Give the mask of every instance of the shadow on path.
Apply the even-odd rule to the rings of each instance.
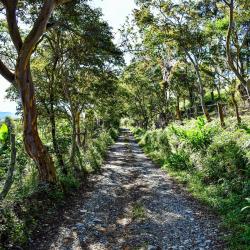
[[[105,164],[100,176],[92,175],[89,181],[89,186],[77,203],[72,205],[72,209],[64,213],[58,220],[62,221],[48,233],[48,237],[35,241],[31,249],[91,249],[95,250],[102,249],[122,249],[126,250],[139,249],[195,249],[199,250],[206,249],[225,249],[220,239],[221,233],[218,226],[219,222],[215,217],[196,201],[192,199],[175,184],[164,172],[159,169],[145,156],[128,130],[123,131],[116,144],[111,147]]]

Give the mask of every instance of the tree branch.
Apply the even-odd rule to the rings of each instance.
[[[222,1],[227,5],[230,6],[230,2],[229,2],[225,0]]]
[[[25,69],[28,65],[29,60],[34,48],[46,29],[48,21],[54,9],[59,5],[64,4],[71,1],[72,0],[45,0],[39,15],[37,19],[34,24],[32,29],[26,38],[23,44],[19,58],[20,60],[19,65],[23,65]]]
[[[10,1],[2,0],[2,2],[4,5],[6,9],[6,15],[8,26],[9,33],[13,42],[14,45],[17,51],[19,52],[21,48],[23,43],[21,37],[19,29],[17,23],[16,15],[16,11],[18,0],[14,0]]]
[[[15,80],[15,76],[14,73],[13,73],[6,67],[4,63],[0,60],[0,74],[8,81],[14,84]]]
[[[247,82],[237,69],[234,64],[233,59],[231,52],[231,48],[230,44],[232,32],[234,28],[234,0],[230,0],[230,4],[229,6],[230,10],[229,14],[230,14],[229,24],[228,29],[226,43],[226,51],[227,55],[228,63],[230,67],[242,84],[245,85],[247,84]]]

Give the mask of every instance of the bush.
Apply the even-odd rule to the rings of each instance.
[[[169,143],[169,141],[168,134],[166,130],[162,130],[161,132],[160,129],[158,132],[158,136],[157,141],[159,145],[159,147],[158,147],[161,152],[162,153],[166,155],[170,153],[171,151],[171,147]]]
[[[178,140],[186,142],[190,147],[195,150],[206,149],[206,148],[212,141],[213,135],[215,134],[215,130],[214,128],[206,127],[205,125],[205,121],[202,117],[198,118],[194,125],[194,126],[189,127],[173,126],[170,128],[170,132],[177,137]]]
[[[24,222],[19,219],[18,218],[13,211],[14,210],[8,207],[4,207],[6,208],[1,208],[0,213],[0,249],[6,249],[7,245],[11,243],[17,243],[22,245],[23,244],[27,241],[27,237]]]
[[[76,189],[79,188],[80,184],[79,180],[76,179],[73,175],[69,174],[67,176],[63,175],[60,175],[59,177],[59,181],[63,188],[63,190],[67,192],[68,191],[72,189]]]
[[[136,138],[140,138],[141,136],[145,134],[146,130],[138,127],[134,128],[132,128],[132,131],[134,135]]]
[[[189,155],[183,150],[180,151],[175,153],[170,154],[166,159],[165,162],[165,167],[170,168],[177,170],[186,170],[191,168],[192,166],[191,161],[190,163]]]
[[[235,141],[229,140],[231,141],[224,142],[222,141],[213,143],[208,149],[207,154],[204,160],[204,168],[203,170],[207,177],[212,181],[217,181],[223,178],[231,180],[238,177],[249,177],[249,168],[250,168],[248,160],[243,149],[239,147]]]
[[[119,134],[119,131],[117,129],[111,128],[109,129],[109,133],[112,139],[115,140],[116,140]]]
[[[105,156],[108,146],[114,143],[113,137],[117,137],[118,133],[118,131],[110,128],[109,132],[104,131],[99,134],[98,138],[97,138],[90,144],[86,153],[84,161],[85,161],[85,169],[88,171],[95,170],[93,171],[99,170]]]

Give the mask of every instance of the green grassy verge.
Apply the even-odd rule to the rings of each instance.
[[[173,177],[179,182],[184,184],[194,197],[207,204],[221,215],[224,226],[230,231],[230,235],[227,239],[230,249],[239,250],[250,249],[250,208],[241,209],[249,205],[247,199],[250,195],[250,117],[244,117],[242,125],[238,126],[232,118],[226,121],[227,127],[222,129],[216,120],[207,125],[202,118],[195,120],[187,121],[182,125],[172,124],[163,130],[161,129],[148,131],[138,128],[133,128],[133,133],[148,156],[155,161]]]
[[[44,184],[38,183],[37,176],[37,172],[35,168],[30,168],[30,172],[25,175],[21,175],[18,171],[21,166],[17,165],[17,169],[15,175],[15,179],[11,189],[5,200],[0,203],[0,249],[28,249],[29,238],[33,235],[33,233],[38,231],[41,223],[53,223],[57,215],[58,211],[62,212],[65,207],[67,207],[67,203],[71,204],[74,196],[81,192],[81,189],[84,185],[88,174],[98,172],[105,158],[106,153],[110,145],[113,144],[119,133],[116,129],[111,129],[107,131],[101,131],[98,136],[90,141],[85,152],[78,152],[77,163],[78,172],[69,171],[68,175],[63,175],[58,169],[58,183],[54,185]],[[19,153],[19,162],[21,158]]]

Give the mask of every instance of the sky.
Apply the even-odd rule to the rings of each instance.
[[[90,5],[100,8],[102,8],[104,16],[104,20],[108,21],[109,25],[113,27],[113,31],[115,36],[115,41],[119,40],[118,30],[125,21],[127,16],[130,14],[135,7],[134,0],[93,0]],[[14,113],[16,109],[16,103],[14,102],[10,102],[9,100],[5,99],[5,94],[6,96],[5,90],[10,86],[8,82],[0,75],[0,112],[12,112]]]

